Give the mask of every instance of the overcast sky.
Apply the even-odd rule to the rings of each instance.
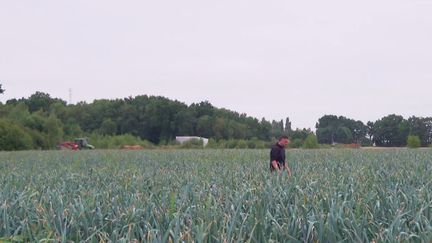
[[[164,96],[190,104],[207,100],[217,107],[223,107],[259,118],[278,119],[291,118],[294,127],[314,127],[318,118],[325,114],[341,115],[364,121],[375,120],[392,113],[408,116],[432,116],[432,1],[428,0],[310,0],[294,1],[272,0],[221,0],[213,1],[197,0],[167,1],[49,0],[0,0],[0,81],[7,92],[0,96],[2,103],[11,98],[27,97],[36,91],[42,91],[68,101],[71,87],[73,103],[103,98],[121,98],[143,94]]]

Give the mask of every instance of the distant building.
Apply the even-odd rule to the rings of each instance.
[[[180,142],[178,143],[182,143],[195,139],[204,141],[203,142],[203,146],[205,147],[208,143],[208,141],[209,139],[201,137],[195,136],[176,136],[176,141]]]

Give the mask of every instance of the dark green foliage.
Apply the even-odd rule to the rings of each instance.
[[[337,128],[335,135],[334,133],[335,141],[337,141],[340,143],[349,144],[347,143],[351,143],[355,140],[353,140],[353,136],[351,131],[349,128],[342,126]]]
[[[407,142],[407,146],[410,148],[419,148],[421,145],[421,141],[419,137],[414,135],[410,135],[409,137],[408,135]]]
[[[313,149],[318,148],[319,145],[318,142],[317,136],[313,134],[310,134],[305,140],[303,144],[303,147],[307,149]]]
[[[22,150],[31,149],[33,146],[31,137],[23,127],[19,125],[9,121],[0,118],[0,150],[12,151],[13,150]]]
[[[405,146],[406,144],[407,138],[410,131],[409,124],[402,116],[394,115],[394,114],[385,117],[375,122],[373,128],[374,132],[373,136],[373,140],[377,146],[393,147],[394,146]]]
[[[102,122],[100,130],[100,133],[104,135],[115,135],[117,131],[117,126],[115,122],[114,122],[109,118],[107,119],[106,119]]]
[[[102,149],[117,149],[122,148],[126,145],[138,145],[142,148],[148,149],[149,148],[154,148],[154,145],[147,141],[143,140],[138,137],[128,134],[114,136],[106,135],[101,135],[96,133],[89,135],[89,142],[97,148]]]
[[[300,129],[292,130],[290,127],[287,131],[289,130],[291,132],[287,134],[289,135],[290,141],[289,147],[292,148],[301,148],[303,145],[303,143],[307,137],[314,133],[309,129]],[[288,125],[290,125],[288,120]]]
[[[301,148],[303,145],[303,140],[298,138],[293,138],[295,139],[291,139],[289,144],[289,148]]]
[[[347,118],[343,116],[326,115],[319,119],[316,125],[318,141],[321,143],[329,144],[340,143],[346,143],[344,144],[353,143],[360,143],[366,137],[367,131],[367,126],[360,121],[356,121],[352,119]]]
[[[421,142],[421,146],[427,146],[427,145],[432,143],[432,118],[430,117],[425,118],[412,116],[407,121],[409,125],[410,129],[410,134],[418,136]]]
[[[0,84],[0,94],[2,94],[6,91],[2,88],[2,84]]]
[[[259,120],[249,116],[221,108],[216,108],[206,101],[189,105],[158,96],[150,96],[144,95],[113,100],[101,99],[91,103],[81,102],[75,105],[69,104],[62,100],[41,92],[37,92],[27,98],[8,100],[5,105],[0,105],[0,117],[11,121],[21,127],[31,136],[32,143],[31,148],[36,149],[45,149],[54,148],[58,142],[92,134],[111,136],[128,134],[154,144],[166,145],[177,136],[197,136],[211,138],[222,143],[215,143],[217,147],[232,148],[254,148],[267,147],[262,144],[273,140],[281,135],[288,135],[292,141],[291,147],[301,147],[305,139],[313,132],[309,129],[292,129],[290,120],[268,121],[264,119]],[[318,120],[316,127],[316,133],[319,143],[325,144],[344,143],[358,143],[364,145],[370,145],[374,143],[378,146],[405,146],[408,134],[416,135],[420,138],[422,147],[432,143],[432,118],[410,117],[407,121],[400,116],[391,115],[374,122],[368,122],[366,127],[361,121],[356,121],[342,116],[326,115]]]
[[[128,134],[153,143],[165,145],[170,141],[174,140],[175,136],[185,135],[212,138],[219,140],[250,140],[254,138],[261,140],[269,140],[271,137],[272,123],[264,119],[260,120],[225,109],[221,109],[214,107],[207,101],[190,105],[158,96],[140,96],[111,100],[104,99],[96,100],[92,103],[81,102],[75,105],[66,105],[66,102],[56,98],[51,98],[47,93],[37,92],[28,98],[8,100],[0,112],[1,116],[17,122],[24,127],[30,129],[35,148],[47,149],[55,147],[58,142],[90,134],[97,134],[108,136]],[[283,132],[283,125],[281,121],[278,128],[277,133]],[[253,146],[246,141],[241,143],[240,147]]]
[[[195,149],[200,149],[204,148],[203,141],[202,139],[191,139],[191,140],[183,142],[180,147],[182,148]]]
[[[39,111],[37,110],[49,111],[51,105],[56,104],[54,103],[59,103],[66,106],[66,102],[60,99],[55,98],[51,98],[49,94],[41,92],[36,92],[36,93],[32,95],[27,99],[22,98],[21,100],[18,100],[18,102],[24,102],[28,107],[30,112]]]

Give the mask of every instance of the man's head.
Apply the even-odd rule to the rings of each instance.
[[[283,147],[286,147],[289,143],[290,141],[288,137],[289,136],[283,135],[281,136],[280,136],[278,140],[278,144]]]

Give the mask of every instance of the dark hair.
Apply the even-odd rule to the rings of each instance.
[[[280,140],[284,139],[288,139],[290,138],[286,135],[281,135],[278,140],[280,141]]]

